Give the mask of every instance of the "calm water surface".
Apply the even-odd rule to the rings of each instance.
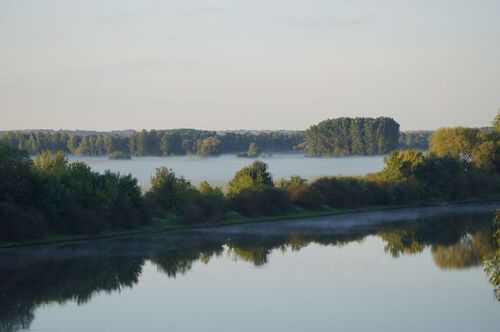
[[[70,156],[70,160],[77,161],[83,161],[96,171],[103,172],[107,170],[117,171],[123,174],[131,173],[136,177],[143,188],[147,188],[151,177],[157,167],[163,166],[173,169],[176,174],[184,176],[195,184],[205,180],[215,185],[224,186],[234,175],[237,170],[251,163],[254,159],[239,158],[234,155],[223,155],[218,157],[178,156],[166,157],[138,157],[131,160],[109,160],[105,157],[80,157]],[[372,172],[380,171],[383,167],[383,156],[352,157],[338,158],[311,158],[298,154],[274,154],[270,157],[258,158],[267,163],[275,179],[297,175],[307,178],[312,178],[324,175],[362,175]]]
[[[493,253],[491,222],[496,204],[453,207],[410,209],[303,220],[237,226],[59,245],[0,250],[0,331],[16,331],[24,328],[29,331],[500,331],[500,305],[481,263]]]

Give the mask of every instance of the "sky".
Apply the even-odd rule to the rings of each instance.
[[[91,129],[95,130],[193,128],[217,130],[232,129],[304,129],[324,119],[346,116],[389,116],[400,122],[402,130],[433,129],[445,126],[488,126],[500,107],[500,0],[351,0],[105,0],[0,0],[0,130],[49,128],[54,129]]]

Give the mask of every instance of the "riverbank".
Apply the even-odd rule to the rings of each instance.
[[[150,234],[183,230],[189,230],[210,228],[258,223],[290,220],[309,219],[347,214],[394,210],[412,208],[422,208],[455,205],[478,204],[498,203],[500,208],[500,200],[496,199],[471,199],[467,200],[444,202],[383,206],[370,206],[358,208],[346,209],[337,209],[325,207],[320,210],[311,211],[297,208],[288,213],[272,216],[246,217],[233,212],[229,212],[226,217],[217,224],[198,225],[186,225],[181,223],[179,219],[175,218],[161,219],[155,219],[152,224],[135,229],[131,229],[107,231],[94,235],[75,235],[49,234],[43,238],[35,240],[18,242],[8,242],[0,243],[0,249],[41,245],[61,243],[66,243],[90,240],[118,238],[133,235]]]

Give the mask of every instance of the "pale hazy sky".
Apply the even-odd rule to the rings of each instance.
[[[402,129],[432,129],[443,126],[488,126],[500,106],[500,0],[366,0],[362,1],[334,0],[176,0],[0,0],[0,129],[51,128],[85,129],[166,128],[186,127],[208,129],[303,129],[323,119],[342,116],[392,116],[401,124]]]

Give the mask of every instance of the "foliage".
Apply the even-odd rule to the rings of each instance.
[[[305,133],[305,149],[307,154],[311,156],[335,156],[358,155],[368,155],[383,154],[392,151],[398,147],[399,130],[399,124],[391,118],[380,117],[375,119],[371,118],[341,118],[322,121],[316,125],[311,126]]]
[[[128,152],[120,151],[115,151],[111,153],[110,153],[108,157],[108,159],[115,160],[122,160],[131,159],[131,157],[129,153]]]
[[[31,205],[36,198],[39,182],[34,171],[33,164],[26,152],[15,149],[6,144],[0,144],[0,240],[21,241],[29,238],[42,236],[45,230],[45,221],[42,215],[35,209]]]
[[[380,172],[361,177],[322,177],[310,182],[298,176],[282,179],[274,183],[267,164],[257,161],[237,171],[227,186],[227,194],[205,182],[196,187],[167,168],[158,168],[151,180],[151,188],[143,196],[135,178],[110,172],[102,174],[94,172],[84,163],[70,163],[63,154],[66,149],[96,151],[93,147],[84,147],[89,142],[103,144],[103,148],[119,155],[127,154],[125,145],[136,155],[158,154],[163,155],[194,152],[204,155],[216,154],[228,149],[241,149],[239,138],[250,145],[249,154],[259,150],[262,141],[269,143],[268,147],[281,148],[280,144],[270,144],[295,141],[298,136],[273,132],[255,134],[243,133],[218,133],[192,130],[157,131],[153,130],[136,132],[129,137],[113,135],[97,138],[67,134],[42,133],[44,139],[55,138],[50,148],[62,146],[62,151],[51,153],[49,148],[31,160],[28,153],[12,147],[12,141],[0,145],[0,241],[17,241],[43,236],[46,232],[68,234],[91,234],[113,229],[134,228],[148,223],[152,215],[162,219],[173,217],[178,222],[190,225],[214,224],[225,218],[228,210],[249,216],[284,214],[294,208],[317,210],[325,205],[331,208],[354,208],[374,205],[381,206],[489,197],[500,193],[500,160],[500,133],[459,127],[450,129],[440,129],[433,134],[431,142],[432,153],[424,153],[413,150],[393,151],[384,159],[386,167]],[[318,153],[373,153],[395,147],[394,139],[399,127],[391,118],[353,119],[342,118],[323,122],[311,128],[306,135]],[[34,132],[27,136],[34,142],[41,143]],[[18,137],[7,134],[8,140]]]
[[[6,144],[0,144],[0,201],[6,201],[17,202],[24,204],[31,202],[35,193],[35,189],[37,184],[37,180],[34,171],[33,164],[26,152],[15,149]]]
[[[145,208],[137,180],[130,175],[124,176],[109,172],[102,174],[95,173],[84,163],[69,163],[62,153],[46,152],[36,157],[32,163],[27,154],[2,145],[0,156],[0,166],[2,173],[10,177],[0,180],[0,237],[4,240],[21,240],[43,236],[45,231],[51,232],[77,234],[84,233],[94,233],[109,229],[130,228],[145,224],[150,220]]]
[[[399,149],[406,150],[416,149],[417,150],[428,150],[430,138],[433,132],[434,131],[419,130],[421,131],[413,131],[401,132],[399,138]]]
[[[177,177],[173,171],[164,167],[156,168],[156,173],[151,179],[151,189],[146,194],[146,199],[155,207],[167,212],[171,212],[178,213],[185,209],[185,205],[196,196],[197,190],[190,182],[182,177]]]
[[[255,188],[251,187],[245,188],[230,197],[230,203],[232,208],[236,211],[244,215],[248,216],[271,215],[275,215],[284,213],[291,209],[291,204],[288,196],[287,191],[271,186],[260,188]]]
[[[277,187],[285,190],[288,192],[289,198],[292,204],[299,207],[309,210],[316,210],[321,208],[323,202],[323,198],[317,190],[308,184],[306,179],[302,178],[299,176],[291,176],[289,180],[284,179],[280,179],[277,183]]]
[[[432,135],[430,145],[430,151],[439,156],[444,156],[446,155],[461,159],[478,167],[484,168],[489,171],[500,171],[500,135],[496,132],[487,133],[483,130],[476,128],[471,128],[458,127],[454,128],[442,128],[438,130]]]
[[[255,161],[250,165],[239,170],[228,184],[228,192],[229,196],[236,195],[241,191],[245,189],[257,190],[261,190],[267,187],[273,186],[273,180],[271,175],[268,170],[268,165],[260,161]]]
[[[500,132],[500,110],[499,110],[496,115],[493,121],[493,125],[496,131],[499,132]]]
[[[224,195],[220,188],[213,188],[206,182],[202,182],[197,190],[190,182],[182,177],[177,177],[173,171],[163,167],[157,169],[155,175],[151,180],[151,188],[146,194],[146,199],[148,203],[154,210],[157,215],[163,216],[169,213],[181,216],[183,221],[190,224],[197,223],[215,223],[224,217],[226,209],[226,203]]]
[[[226,200],[224,194],[220,188],[210,186],[207,182],[203,182],[199,184],[198,192],[199,190],[199,195],[197,203],[201,208],[203,212],[202,221],[208,223],[214,223],[224,218],[227,209],[227,205]]]
[[[268,165],[260,161],[255,161],[250,165],[238,171],[228,185],[228,195],[233,209],[242,214],[251,216],[264,215],[272,215],[285,212],[291,208],[290,200],[286,191],[275,187],[273,181],[272,177],[268,170]]]
[[[485,265],[485,271],[489,278],[490,283],[494,286],[495,295],[498,301],[500,301],[500,210],[497,210],[495,216],[493,220],[494,242],[495,250],[494,254],[484,257]]]
[[[197,142],[196,149],[197,154],[203,156],[216,155],[220,154],[221,148],[221,141],[218,137],[214,136],[212,136],[201,140]]]
[[[405,181],[409,180],[414,172],[416,167],[423,162],[424,158],[423,154],[414,150],[407,150],[403,151],[394,151],[384,158],[385,168],[381,173],[382,177],[387,180],[394,181]]]
[[[246,132],[226,132],[220,133],[212,131],[189,129],[175,129],[171,130],[148,130],[135,131],[128,135],[124,134],[108,133],[98,133],[47,131],[10,131],[2,133],[0,139],[12,147],[27,151],[31,156],[47,151],[62,151],[69,154],[94,156],[101,155],[108,155],[117,151],[137,156],[157,156],[180,155],[197,153],[201,155],[216,155],[222,153],[232,153],[246,151],[250,144],[254,143],[260,148],[267,151],[291,151],[304,140],[304,131]]]
[[[259,156],[261,152],[256,143],[252,142],[248,147],[247,156],[251,158],[254,158]]]
[[[50,131],[9,131],[0,133],[0,139],[15,148],[27,151],[31,156],[47,151],[62,151],[68,154],[91,156],[108,155],[114,152],[122,152],[137,156],[158,156],[181,155],[198,153],[197,148],[202,145],[204,140],[211,137],[220,141],[218,148],[213,150],[201,148],[200,153],[207,156],[214,150],[215,154],[230,153],[238,153],[246,157],[252,157],[253,153],[249,149],[252,144],[256,144],[258,152],[282,152],[305,149],[307,145],[305,141],[306,131],[219,132],[190,129],[174,129],[170,130],[149,130],[118,132]],[[347,140],[352,142],[354,149],[351,154],[372,154],[378,149],[378,145],[376,136],[381,134],[381,128],[359,126],[348,133]],[[431,131],[414,131],[412,132],[402,132],[399,137],[398,145],[392,148],[427,150]],[[366,130],[373,132],[363,138],[359,135]],[[353,119],[356,123],[361,120]]]

